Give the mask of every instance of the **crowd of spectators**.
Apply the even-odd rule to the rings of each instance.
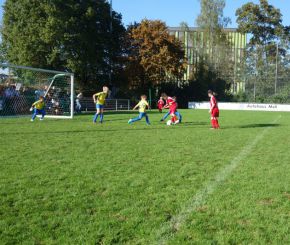
[[[26,100],[25,95],[26,92],[24,87],[20,89],[20,85],[16,83],[8,83],[4,84],[0,84],[0,114],[3,115],[15,115],[21,113],[23,113],[24,110],[28,108],[29,109],[28,101]]]

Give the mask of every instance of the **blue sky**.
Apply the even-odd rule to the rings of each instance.
[[[134,21],[139,21],[144,18],[151,19],[160,19],[166,22],[168,26],[179,26],[180,22],[185,21],[191,26],[195,26],[195,20],[200,10],[200,5],[198,0],[113,0],[113,7],[116,11],[121,13],[123,17],[123,21],[126,25]],[[256,3],[260,2],[257,0],[226,0],[225,16],[231,18],[232,24],[228,27],[236,27],[236,22],[235,13],[236,9],[246,3],[251,1]],[[290,17],[289,13],[290,9],[290,0],[269,0],[269,3],[280,9],[283,15],[283,21],[285,25],[290,25]]]
[[[139,21],[144,18],[151,19],[160,19],[166,22],[168,26],[179,26],[180,22],[185,21],[191,26],[195,26],[195,20],[199,12],[199,0],[113,0],[113,6],[114,10],[122,14],[123,18],[123,23],[126,25],[135,21]],[[232,24],[228,27],[236,27],[235,9],[250,1],[257,3],[259,0],[226,0],[227,4],[225,10],[225,16],[232,18]],[[269,3],[280,9],[283,15],[283,21],[285,25],[290,25],[290,0],[269,0]],[[0,5],[2,6],[5,0],[0,0]],[[3,12],[1,8],[0,13],[1,20]]]

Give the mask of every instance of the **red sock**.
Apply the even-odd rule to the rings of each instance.
[[[211,119],[211,122],[212,128],[215,128],[215,120],[213,119]]]
[[[219,123],[217,118],[215,121],[216,128],[220,128]]]
[[[177,117],[175,116],[171,118],[172,123],[175,123]]]

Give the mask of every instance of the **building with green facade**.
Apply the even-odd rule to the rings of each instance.
[[[209,53],[208,46],[207,48],[204,39],[204,34],[202,30],[198,28],[169,27],[170,34],[175,36],[178,39],[184,44],[188,64],[187,71],[184,78],[186,80],[190,80],[194,73],[200,58],[200,53],[201,51]],[[240,65],[242,60],[247,43],[247,35],[237,32],[237,29],[231,28],[225,28],[224,32],[230,44],[226,54],[230,63],[231,61],[232,69],[230,75],[227,79],[232,85],[232,92],[236,93],[240,91],[244,91],[244,82],[237,79]]]

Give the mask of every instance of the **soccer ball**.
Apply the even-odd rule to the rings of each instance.
[[[166,126],[171,126],[172,122],[171,120],[168,120],[166,124],[168,125]]]

